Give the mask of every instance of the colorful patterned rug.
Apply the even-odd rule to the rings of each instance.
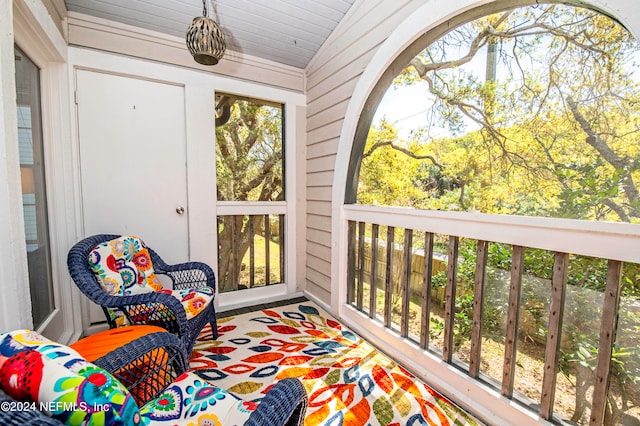
[[[219,339],[212,343],[212,334],[209,326],[199,335],[189,365],[203,379],[237,394],[246,400],[260,400],[275,381],[288,377],[296,377],[302,381],[309,396],[309,405],[304,426],[372,425],[477,425],[478,421],[442,396],[334,319],[311,301],[218,319]]]

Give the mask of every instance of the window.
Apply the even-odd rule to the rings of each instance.
[[[225,292],[284,282],[284,214],[285,210],[284,171],[283,105],[276,103],[219,92],[216,96],[216,158],[217,198],[219,203],[218,226],[218,278],[220,291]],[[242,210],[241,214],[224,214],[224,210],[231,205]]]
[[[25,232],[33,322],[34,328],[38,328],[54,309],[48,223],[47,218],[47,199],[45,186],[43,142],[42,138],[39,75],[38,67],[16,46],[15,55],[18,129],[20,164]]]
[[[640,78],[640,45],[628,31],[613,19],[593,10],[559,4],[540,4],[499,12],[464,24],[431,42],[410,60],[389,86],[376,112],[364,146],[357,190],[357,203],[410,206],[418,208],[640,223],[640,161],[640,106],[638,102]]]

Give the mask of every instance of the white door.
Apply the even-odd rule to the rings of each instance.
[[[186,262],[189,257],[186,153],[185,98],[183,86],[131,77],[77,69],[76,81],[80,161],[81,165],[82,202],[85,235],[105,233],[139,236],[169,263]],[[104,316],[98,307],[91,305],[90,322],[104,321]]]

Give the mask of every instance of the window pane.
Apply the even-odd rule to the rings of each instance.
[[[270,102],[246,98],[228,94],[216,94],[216,153],[217,199],[221,201],[284,201],[283,178],[284,171],[283,156],[283,105]]]
[[[41,125],[39,70],[16,46],[15,55],[19,149],[24,219],[32,310],[34,328],[38,327],[54,309],[47,214],[46,195],[44,175],[44,158]]]
[[[218,287],[220,292],[227,292],[270,285],[284,282],[284,215],[230,215],[226,216],[218,216]]]

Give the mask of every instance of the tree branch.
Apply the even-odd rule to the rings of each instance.
[[[384,146],[388,146],[412,158],[419,160],[430,160],[432,164],[441,169],[444,169],[444,166],[437,162],[437,161],[433,156],[429,155],[419,155],[412,152],[407,149],[394,144],[393,141],[381,141],[373,144],[369,150],[361,156],[363,159],[372,155],[375,150],[379,148]]]
[[[630,205],[631,215],[635,217],[640,217],[640,210],[632,206],[640,201],[640,192],[634,182],[632,174],[635,169],[631,162],[617,155],[592,127],[586,119],[580,112],[574,99],[570,96],[567,96],[567,103],[574,117],[582,129],[587,135],[585,141],[597,151],[602,157],[606,161],[621,173],[621,177],[622,185]],[[617,214],[617,210],[612,208]]]

